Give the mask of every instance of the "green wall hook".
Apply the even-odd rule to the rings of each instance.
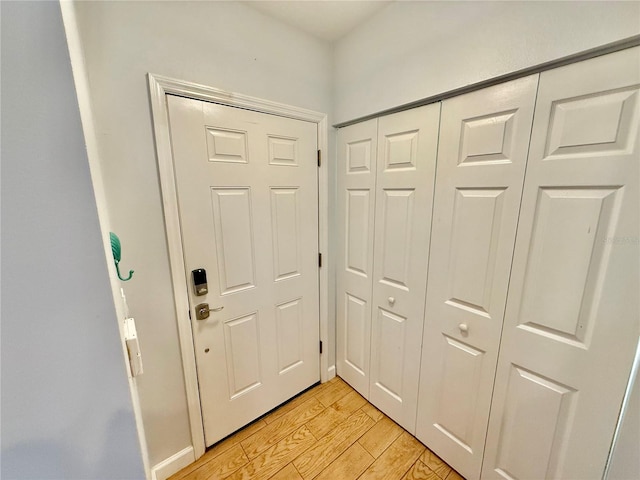
[[[119,279],[123,281],[127,281],[131,279],[133,275],[134,271],[132,270],[129,271],[129,275],[126,279],[122,277],[119,269],[119,263],[121,259],[121,245],[120,241],[118,237],[114,232],[110,232],[110,239],[114,261],[116,269]]]

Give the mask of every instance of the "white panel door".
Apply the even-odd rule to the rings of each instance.
[[[315,124],[168,95],[168,102],[185,263],[189,280],[193,269],[202,268],[207,270],[209,290],[205,296],[197,296],[189,285],[192,322],[206,444],[211,445],[319,380],[318,218],[317,203],[317,136]],[[212,308],[222,308],[203,320],[196,320],[194,305],[205,302]]]
[[[371,351],[370,401],[407,430],[414,434],[417,404],[421,345],[423,327],[426,284],[440,107],[439,103],[379,118],[378,128],[378,159],[377,164],[372,316]]]
[[[442,109],[428,283],[416,434],[419,439],[468,479],[479,478],[515,239],[538,75],[524,78],[444,101]]]
[[[521,211],[482,478],[533,479],[601,479],[639,335],[640,199],[638,193],[640,173],[639,139],[640,49],[634,48],[543,73],[541,77]]]
[[[337,279],[336,309],[337,317],[337,348],[336,353],[337,373],[363,396],[369,399],[370,349],[372,300],[373,254],[377,136],[377,119],[341,128],[338,133],[338,156],[337,161],[338,205],[337,220],[338,248],[336,269]]]

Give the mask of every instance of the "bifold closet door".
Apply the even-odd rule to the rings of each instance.
[[[540,83],[516,245],[482,478],[602,479],[639,332],[639,231],[640,205],[639,190],[640,167],[639,142],[640,48],[634,48],[542,73]]]
[[[339,242],[337,258],[337,293],[336,297],[337,311],[337,373],[363,396],[369,399],[369,376],[373,263],[373,257],[377,137],[377,118],[340,129],[338,133],[338,171],[337,175],[338,193],[337,229]]]
[[[378,161],[377,165],[374,255],[373,311],[372,316],[370,401],[408,431],[414,434],[417,404],[420,360],[432,207],[440,108],[438,103],[379,118],[378,130]]]
[[[479,479],[482,460],[516,232],[538,77],[534,75],[443,101],[442,109],[426,306],[416,436],[467,479]]]
[[[340,241],[337,270],[337,373],[366,398],[409,431],[415,430],[421,337],[422,332],[440,104],[434,104],[342,128],[338,133],[338,227]]]

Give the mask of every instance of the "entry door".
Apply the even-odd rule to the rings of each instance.
[[[209,293],[197,297],[189,284],[192,323],[206,444],[211,445],[319,380],[319,342],[317,136],[315,124],[172,96],[167,96],[186,273],[190,283],[192,269],[206,269]],[[196,304],[207,303],[213,310],[205,320],[196,319]]]
[[[439,146],[426,308],[416,436],[467,479],[478,479],[480,472],[513,253],[538,77],[532,76],[443,101]]]
[[[633,359],[639,331],[640,197],[639,192],[640,49],[634,48],[543,73],[541,77],[521,212],[482,478],[601,479]]]

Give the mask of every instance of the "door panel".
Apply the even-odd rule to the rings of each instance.
[[[411,231],[413,216],[413,200],[415,196],[413,189],[385,189],[381,199],[383,203],[377,207],[382,209],[383,226],[376,230],[380,232],[382,269],[380,281],[402,289],[407,289],[409,273]]]
[[[439,409],[436,416],[440,422],[435,426],[443,434],[448,436],[465,448],[471,445],[473,420],[477,414],[477,403],[482,375],[482,366],[484,358],[484,352],[448,336],[442,335],[444,355],[442,373],[440,381],[441,391],[436,393],[439,397],[438,405]],[[452,398],[456,398],[456,403],[448,400]]]
[[[532,76],[443,101],[438,154],[431,247],[420,382],[420,392],[416,436],[467,479],[479,478],[514,244],[538,77]]]
[[[196,296],[189,288],[191,308],[204,301],[212,308],[224,307],[202,321],[191,314],[206,444],[213,444],[319,380],[318,256],[317,165],[317,136],[315,124],[182,98],[167,96],[187,279],[192,269],[203,268],[208,272],[209,292],[204,296]]]
[[[299,298],[276,306],[276,320],[278,351],[278,373],[283,374],[301,364],[304,360],[302,344],[304,344],[304,332],[302,300],[303,299]]]
[[[595,243],[597,238],[604,238],[616,222],[617,212],[613,210],[620,200],[620,188],[557,188],[543,187],[538,190],[527,270],[525,276],[519,325],[525,327],[529,332],[556,338],[556,340],[584,346],[590,331],[590,320],[593,312],[584,295],[587,290],[592,291],[601,276],[601,269],[607,262],[604,245]],[[566,265],[561,270],[557,265]]]
[[[375,382],[375,387],[398,401],[402,401],[402,381],[405,359],[402,353],[404,349],[407,319],[379,307],[376,324],[377,328],[377,337],[374,342],[378,349],[378,353],[373,369],[376,373]]]
[[[640,71],[640,48],[634,48],[542,73],[538,97],[502,341],[482,478],[602,478],[639,333],[639,220],[640,216],[638,135]]]
[[[218,271],[221,295],[225,295],[246,289],[255,287],[255,270],[254,266],[255,244],[252,230],[250,188],[212,188],[213,220],[215,227],[215,245],[218,255]]]
[[[415,430],[421,345],[424,317],[424,309],[436,158],[440,110],[439,103],[379,118],[378,132],[378,158],[376,188],[376,204],[373,297],[374,314],[372,318],[370,401],[412,434]]]
[[[503,433],[498,446],[498,455],[499,473],[507,478],[547,478],[547,470],[549,462],[557,464],[563,445],[567,440],[567,424],[566,420],[575,399],[575,390],[549,380],[524,369],[513,365],[509,374],[509,387],[506,398]],[[539,459],[548,459],[548,462],[540,462]]]
[[[346,192],[347,196],[346,229],[346,269],[353,273],[362,275],[365,279],[370,274],[371,268],[369,255],[371,250],[369,243],[370,239],[367,234],[370,232],[369,223],[370,220],[371,194],[370,190],[363,190],[351,189]]]
[[[344,362],[351,368],[360,375],[364,376],[366,366],[369,362],[367,357],[369,350],[367,336],[369,321],[367,317],[368,311],[367,306],[367,302],[351,295],[345,294],[346,299],[345,316],[344,343]]]
[[[450,257],[449,294],[446,303],[451,306],[471,310],[482,316],[489,316],[490,304],[498,243],[501,231],[502,211],[505,188],[490,189],[456,188],[453,210],[452,241]]]
[[[260,370],[260,360],[262,356],[261,345],[259,339],[258,316],[257,312],[239,318],[230,320],[224,323],[225,349],[227,353],[227,363],[229,382],[229,390],[232,399],[262,384],[262,376]]]
[[[338,172],[337,176],[338,190],[337,234],[339,243],[336,268],[337,282],[337,346],[336,353],[337,373],[368,400],[369,392],[372,298],[372,287],[375,196],[375,179],[377,152],[377,119],[341,128],[338,133]]]
[[[271,188],[271,201],[274,269],[275,281],[284,280],[300,274],[299,260],[300,260],[299,201],[298,188]]]

